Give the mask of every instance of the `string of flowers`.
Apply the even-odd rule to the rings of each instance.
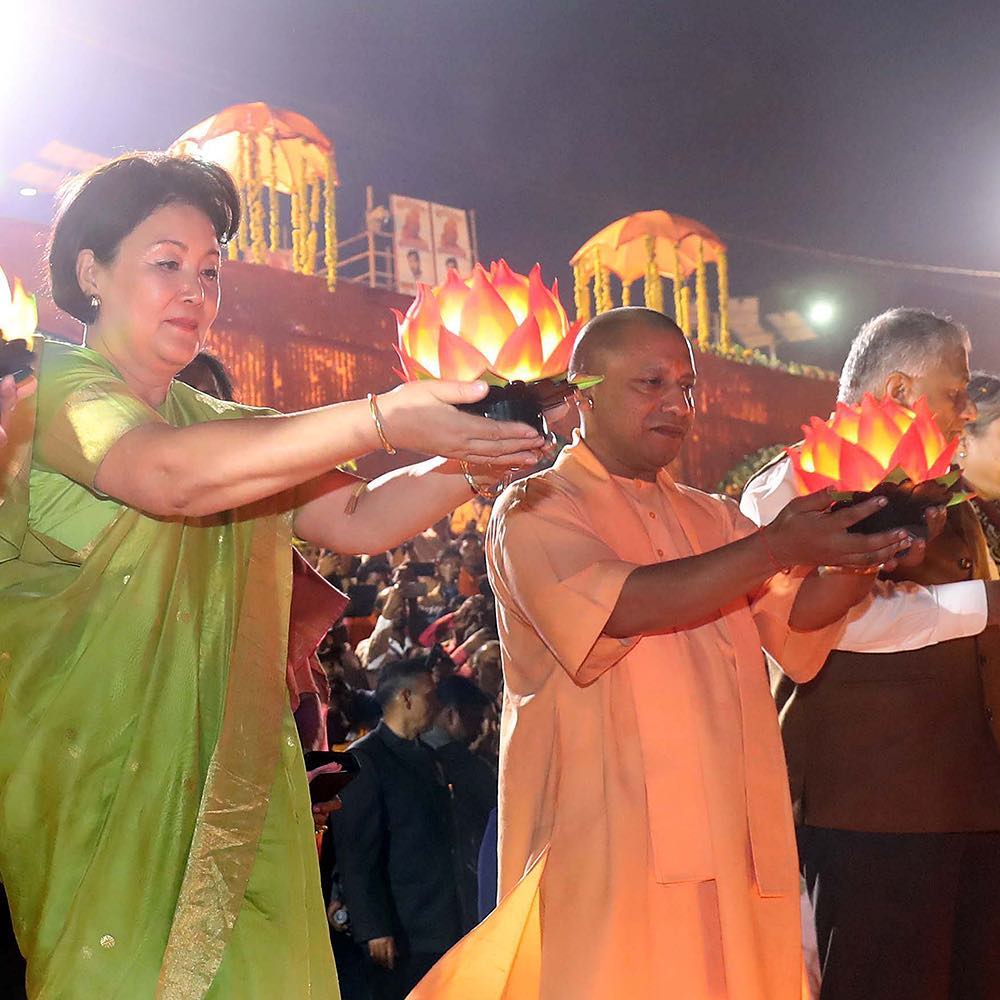
[[[248,137],[248,175],[247,182],[250,223],[250,244],[253,263],[264,264],[266,260],[265,230],[264,225],[263,187],[260,168],[258,143],[255,137]]]
[[[838,381],[839,376],[818,366],[777,360],[762,352],[732,344],[726,349],[721,344],[711,343],[704,346],[700,344],[696,345],[700,351],[742,364],[765,367],[791,374],[823,381]]]
[[[683,330],[682,317],[682,311],[681,290],[682,284],[679,249],[676,245],[673,249],[673,283],[674,315],[675,321]]]
[[[576,313],[576,320],[584,322],[590,319],[590,296],[588,284],[585,277],[582,262],[578,262],[573,266],[574,286],[574,298]]]
[[[698,327],[698,342],[700,347],[704,348],[710,341],[711,336],[710,323],[710,315],[707,288],[707,280],[704,250],[704,241],[699,238],[696,273],[696,300]]]
[[[270,164],[269,187],[269,209],[270,247],[272,251],[277,251],[280,247],[280,202],[277,183],[277,144],[272,135],[269,139]]]
[[[306,257],[304,263],[304,273],[311,275],[315,273],[315,267],[318,244],[318,225],[320,218],[320,178],[316,176],[309,187],[310,197],[309,229],[306,244]]]
[[[336,289],[338,256],[335,205],[335,179],[336,175],[334,162],[331,156],[328,161],[324,192],[324,260],[328,290],[332,292]]]
[[[730,350],[732,346],[729,325],[729,296],[728,273],[728,259],[725,251],[721,251],[718,255],[717,262],[717,273],[720,327],[719,334],[719,347],[724,351]]]

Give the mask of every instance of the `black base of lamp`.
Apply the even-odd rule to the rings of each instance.
[[[10,341],[0,341],[0,379],[12,374],[18,382],[24,381],[33,374],[33,366],[36,360],[35,354],[28,349],[26,340],[21,339]]]
[[[551,379],[538,382],[528,383],[514,381],[504,386],[491,386],[487,396],[475,403],[458,405],[458,409],[500,421],[513,421],[525,423],[533,427],[544,437],[548,433],[543,412],[573,391],[573,387],[566,383],[555,383]]]
[[[925,511],[932,506],[946,504],[954,490],[932,481],[915,485],[908,481],[901,484],[883,483],[870,492],[854,492],[849,500],[842,500],[833,505],[835,509],[855,505],[874,496],[884,496],[889,500],[887,505],[850,528],[850,532],[870,534],[904,528],[915,538],[926,538],[928,533],[924,517]]]

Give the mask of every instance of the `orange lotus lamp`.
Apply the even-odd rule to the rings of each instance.
[[[489,396],[464,408],[496,419],[525,421],[544,432],[543,412],[577,388],[585,388],[599,380],[583,376],[570,383],[566,374],[580,322],[571,325],[559,299],[557,281],[549,289],[543,284],[539,264],[527,276],[516,273],[502,260],[492,263],[489,272],[478,263],[469,279],[463,280],[453,269],[439,286],[418,285],[417,296],[405,315],[397,311],[398,341],[397,349],[402,365],[401,376],[408,381],[425,378],[468,380],[483,379],[491,385]]]
[[[37,328],[37,309],[35,297],[25,291],[19,279],[15,279],[13,296],[4,272],[0,268],[0,378],[12,374],[18,382],[30,376],[35,358],[32,351],[34,334]]]
[[[958,445],[958,438],[947,441],[938,427],[925,398],[919,398],[912,411],[888,397],[878,401],[867,393],[860,404],[852,407],[839,402],[833,415],[826,421],[814,416],[804,430],[803,444],[787,449],[798,494],[807,495],[832,487],[839,505],[854,504],[876,493],[888,497],[888,505],[850,529],[870,533],[906,526],[914,535],[926,535],[923,513],[931,505],[951,505],[967,499],[969,495],[953,490],[961,474],[950,466]]]

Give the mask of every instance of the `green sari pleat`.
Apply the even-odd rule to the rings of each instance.
[[[284,682],[291,581],[291,516],[277,505],[204,520],[159,520],[122,506],[30,459],[35,423],[31,407],[21,407],[1,482],[7,493],[0,510],[0,877],[6,885],[19,944],[28,961],[28,991],[33,1000],[230,1000],[335,1000],[339,996],[322,900],[305,775]],[[175,384],[159,414],[174,426],[249,415]],[[80,353],[88,365],[112,368],[91,352]]]

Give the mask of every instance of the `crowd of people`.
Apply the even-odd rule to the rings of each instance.
[[[432,964],[491,908],[496,893],[496,867],[487,863],[480,879],[480,851],[497,802],[497,764],[502,676],[495,607],[483,556],[483,530],[491,505],[476,496],[428,530],[386,553],[351,559],[313,548],[305,553],[318,572],[351,599],[342,620],[334,624],[317,649],[321,674],[301,692],[296,718],[304,748],[351,749],[362,762],[358,776],[343,791],[322,843],[321,870],[343,1000],[404,997]]]

